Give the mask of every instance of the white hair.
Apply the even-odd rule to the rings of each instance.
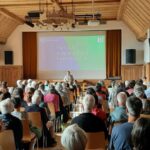
[[[11,102],[10,98],[8,98],[0,102],[0,110],[2,114],[12,113],[10,112],[12,112],[14,108],[14,104]]]
[[[117,94],[117,101],[122,104],[125,105],[127,98],[127,96],[125,92],[121,92]]]
[[[142,86],[136,85],[134,87],[134,93],[136,97],[143,97],[144,93],[144,90]]]
[[[64,147],[68,150],[85,150],[86,145],[87,141],[87,139],[85,131],[78,126],[77,124],[73,124],[73,125],[68,126],[64,131],[62,134],[61,138],[61,142]]]
[[[35,93],[34,95],[33,93],[32,100],[32,104],[38,104],[39,105],[41,101],[41,96],[39,94]]]
[[[36,81],[32,81],[31,83],[31,87],[34,88],[36,87],[37,83]]]
[[[21,80],[17,80],[16,82],[18,87],[20,87],[22,83],[22,81]]]
[[[84,110],[84,112],[90,112],[94,106],[95,104],[95,100],[94,96],[90,95],[91,94],[86,94],[84,98],[83,97],[83,102],[82,102]]]
[[[63,87],[61,83],[60,82],[55,85],[55,89],[58,91],[62,91],[63,89]]]

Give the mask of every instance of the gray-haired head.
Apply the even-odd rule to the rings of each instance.
[[[139,117],[140,114],[142,110],[142,103],[140,99],[134,96],[129,96],[131,97],[127,98],[126,105],[129,115],[135,117]]]
[[[14,106],[10,98],[8,98],[0,102],[0,110],[2,114],[7,114],[12,112],[14,108]]]
[[[127,96],[125,92],[121,92],[117,94],[117,97],[118,105],[125,105],[127,98]]]
[[[41,101],[41,96],[39,94],[35,93],[34,95],[33,93],[32,100],[32,104],[36,104],[39,105]]]
[[[63,89],[63,87],[61,83],[59,82],[55,85],[55,89],[58,91],[62,91]]]
[[[64,146],[66,150],[85,150],[86,144],[87,143],[87,139],[85,131],[80,128],[77,124],[73,124],[73,125],[68,126],[64,131],[62,134],[61,138],[61,142],[63,146]]]
[[[142,98],[144,94],[144,90],[142,86],[136,85],[134,87],[134,93],[136,97]]]
[[[82,101],[83,104],[84,112],[91,112],[93,107],[94,107],[95,103],[95,99],[94,96],[90,95],[91,94],[86,94],[84,98],[83,99],[83,103]]]

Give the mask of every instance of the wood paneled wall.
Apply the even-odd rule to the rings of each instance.
[[[144,65],[143,64],[139,65],[141,64],[137,65],[122,65],[121,68],[122,81],[129,80],[136,80],[142,78],[143,78],[144,74]]]
[[[0,66],[0,81],[7,81],[8,82],[8,86],[15,86],[16,84],[16,80],[24,78],[23,77],[23,70],[22,66]]]
[[[147,78],[147,81],[150,81],[150,63],[145,64],[147,65],[122,65],[121,67],[122,81],[135,79],[135,80],[143,77],[144,76],[148,77]],[[0,66],[0,81],[4,80],[7,81],[9,86],[13,86],[16,85],[16,80],[21,79],[23,79],[23,67],[21,66]],[[91,82],[95,83],[99,80],[91,80],[87,82],[93,83]],[[106,84],[109,85],[110,81],[111,80],[106,80]],[[145,75],[144,72],[144,67],[145,69]]]
[[[145,75],[147,78],[147,82],[150,82],[150,63],[146,63],[148,64],[145,64]]]

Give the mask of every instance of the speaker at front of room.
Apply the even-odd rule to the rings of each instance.
[[[126,63],[129,64],[129,63],[132,64],[136,63],[136,49],[126,49]]]
[[[6,64],[13,64],[13,51],[4,51],[5,63]]]

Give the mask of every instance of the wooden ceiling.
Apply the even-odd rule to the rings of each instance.
[[[39,10],[39,4],[41,4],[41,9],[46,9],[47,5],[50,11],[51,10],[55,7],[56,10],[65,9],[67,9],[68,12],[72,12],[72,7],[75,14],[76,15],[82,15],[95,13],[99,13],[102,15],[102,19],[107,20],[123,20],[135,34],[138,39],[143,39],[145,38],[147,29],[150,28],[150,0],[93,0],[94,3],[93,8],[94,8],[92,13],[92,0],[0,0],[0,43],[5,43],[7,39],[14,29],[19,25],[24,23],[24,19],[28,12],[31,11],[35,10]],[[47,4],[48,1],[48,5]]]

